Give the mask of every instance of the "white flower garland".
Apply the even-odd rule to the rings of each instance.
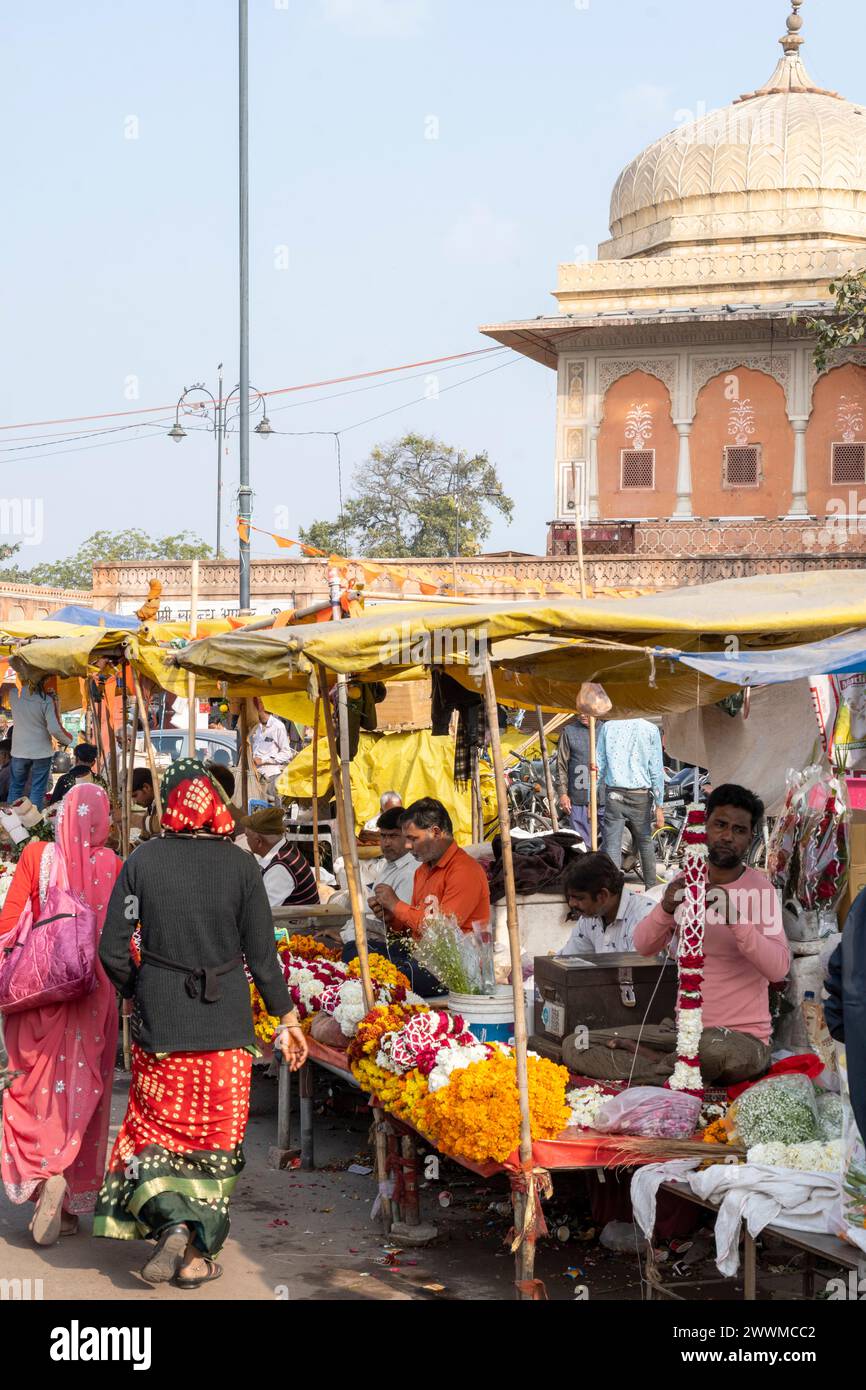
[[[600,1111],[606,1100],[611,1098],[598,1084],[581,1088],[575,1088],[566,1094],[566,1101],[571,1108],[570,1126],[594,1129]]]
[[[704,956],[704,939],[708,869],[704,809],[693,803],[687,812],[684,867],[685,897],[676,914],[678,926],[678,993],[676,1014],[677,1024],[676,1062],[667,1086],[673,1090],[702,1094],[703,1088],[699,1059],[700,1041],[703,1029],[702,991]]]

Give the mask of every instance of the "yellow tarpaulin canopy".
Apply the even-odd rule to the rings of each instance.
[[[305,684],[317,661],[331,671],[382,680],[420,664],[440,664],[466,684],[475,684],[469,662],[481,643],[491,653],[497,696],[507,703],[571,711],[581,682],[591,679],[602,682],[618,714],[663,714],[717,701],[738,687],[709,679],[660,656],[651,663],[649,649],[718,651],[792,645],[824,638],[866,624],[866,573],[856,570],[757,576],[636,597],[478,605],[443,609],[424,604],[396,616],[379,611],[339,623],[216,636],[193,644],[175,657],[181,666],[203,674],[258,685],[259,691],[296,689]]]

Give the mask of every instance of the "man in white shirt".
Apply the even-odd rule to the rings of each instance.
[[[384,885],[392,888],[398,898],[407,903],[412,901],[415,873],[420,863],[406,849],[404,833],[401,825],[402,807],[398,806],[384,811],[378,818],[377,827],[384,862],[374,881],[375,886]],[[368,912],[366,916],[367,937],[380,944],[385,942],[386,936],[383,912],[375,896],[368,897]],[[351,922],[342,932],[343,939],[351,949],[350,960],[354,952],[355,932]]]
[[[380,818],[383,813],[395,808],[399,810],[403,810],[403,803],[400,794],[392,790],[383,793],[380,798],[380,809],[378,814],[366,822],[363,828],[364,832],[378,831],[380,827]]]
[[[625,884],[625,876],[607,855],[599,852],[582,855],[570,869],[565,882],[565,895],[570,917],[577,919],[571,935],[559,954],[564,956],[608,952],[634,952],[634,929],[654,907],[654,901]]]
[[[292,756],[292,752],[286,728],[280,719],[260,707],[258,711],[258,721],[251,734],[251,745],[254,763],[261,777],[266,784],[268,795],[275,797],[275,783]]]

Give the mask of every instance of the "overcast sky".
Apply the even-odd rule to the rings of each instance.
[[[553,312],[556,266],[606,238],[609,195],[618,172],[641,148],[685,119],[765,82],[780,55],[787,0],[265,0],[250,0],[251,170],[251,380],[265,390],[487,347],[479,323]],[[199,379],[216,392],[217,363],[224,361],[227,390],[237,382],[236,2],[229,0],[43,0],[2,8],[4,150],[2,423],[6,425],[164,406]],[[517,506],[512,524],[496,523],[488,547],[542,552],[553,507],[554,373],[506,353],[439,372],[437,400],[424,374],[371,389],[337,387],[278,398],[268,409],[275,430],[342,432],[344,487],[373,445],[410,430],[433,433],[464,450],[488,450]],[[33,499],[23,564],[66,556],[94,529],[139,525],[155,535],[189,528],[214,541],[215,445],[205,432],[176,445],[164,438],[170,413],[146,417],[157,424],[81,440],[71,436],[130,422],[127,418],[9,430],[0,438],[6,469],[0,497]],[[251,440],[255,523],[293,536],[309,520],[338,512],[334,438],[296,433]],[[804,57],[815,80],[853,99],[866,98],[863,0],[805,0]],[[225,459],[223,545],[234,550],[237,435]],[[254,553],[280,553],[258,536]]]

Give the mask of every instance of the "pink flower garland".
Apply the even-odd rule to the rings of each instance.
[[[698,1096],[703,1095],[703,1082],[700,1069],[699,1050],[702,1027],[704,956],[704,939],[708,866],[704,809],[693,804],[688,811],[683,841],[686,846],[684,868],[684,898],[676,914],[679,928],[678,943],[677,1054],[673,1073],[666,1084],[669,1088]]]
[[[437,1056],[443,1047],[467,1046],[478,1042],[477,1038],[466,1030],[463,1018],[438,1009],[413,1016],[399,1032],[384,1036],[381,1045],[396,1071],[406,1072],[417,1068],[424,1076],[429,1075],[436,1063]]]

